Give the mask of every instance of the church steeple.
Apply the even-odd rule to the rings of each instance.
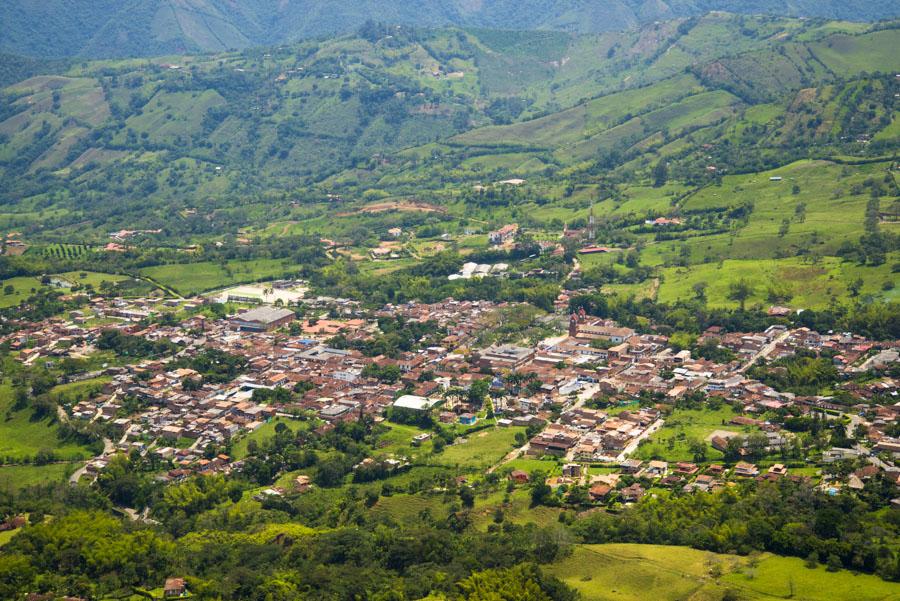
[[[588,234],[588,239],[593,241],[595,238],[595,225],[594,208],[593,199],[591,202],[589,216],[588,225],[588,229],[587,236]]]

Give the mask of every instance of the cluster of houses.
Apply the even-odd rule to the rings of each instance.
[[[591,474],[589,469],[582,463],[567,463],[562,466],[560,475],[547,478],[545,483],[556,491],[561,487],[581,486],[587,488],[589,500],[595,503],[604,503],[615,501],[625,503],[634,503],[641,499],[651,487],[659,488],[680,489],[686,492],[712,492],[722,489],[735,480],[750,479],[774,481],[783,478],[799,479],[799,476],[788,475],[789,469],[782,464],[775,464],[764,470],[750,463],[740,462],[730,468],[722,464],[701,465],[690,462],[668,462],[660,460],[645,461],[629,458],[616,463],[617,470],[609,473]],[[516,469],[509,472],[508,479],[517,484],[528,484],[531,477],[526,471]]]
[[[480,409],[461,394],[476,380],[489,379],[493,410],[500,426],[529,426],[533,434],[522,451],[531,456],[552,455],[573,462],[624,463],[639,445],[663,425],[665,408],[690,395],[719,396],[742,409],[733,426],[756,429],[765,435],[769,451],[784,447],[789,437],[763,415],[791,405],[803,412],[868,412],[869,419],[855,418],[866,430],[872,452],[900,456],[900,441],[889,436],[900,412],[900,403],[884,402],[896,398],[899,382],[888,377],[845,385],[846,391],[861,400],[852,408],[826,397],[806,397],[778,391],[746,376],[747,367],[760,358],[772,360],[804,350],[827,349],[839,372],[852,374],[867,366],[886,365],[897,360],[897,344],[872,342],[851,334],[820,334],[804,328],[790,330],[776,325],[762,332],[727,333],[713,326],[700,337],[732,351],[735,360],[721,364],[673,349],[665,335],[640,333],[611,321],[589,317],[582,311],[569,316],[568,334],[528,346],[510,344],[480,345],[479,341],[498,310],[510,308],[506,303],[447,299],[432,304],[406,303],[364,314],[354,305],[331,305],[331,317],[298,319],[292,309],[259,304],[227,319],[212,319],[197,311],[204,300],[129,300],[96,298],[82,311],[24,326],[4,339],[26,364],[89,356],[103,330],[112,328],[148,340],[167,340],[177,345],[178,362],[169,356],[71,377],[109,376],[101,392],[68,408],[73,419],[107,421],[120,435],[116,450],[152,453],[171,463],[175,476],[195,471],[210,473],[235,469],[228,457],[207,452],[258,427],[279,414],[314,416],[321,432],[366,414],[378,419],[393,405],[416,411],[432,411],[444,423],[476,424]],[[377,319],[400,316],[408,322],[428,323],[439,336],[436,342],[391,356],[367,356],[358,349],[379,334]],[[207,383],[183,361],[212,348],[245,358],[246,368],[230,382]],[[658,405],[624,411],[619,407],[654,392]],[[729,432],[726,428],[708,441],[715,448],[727,448]],[[253,391],[281,389],[293,391],[275,401]],[[393,366],[398,378],[381,380],[371,374]],[[152,319],[162,310],[181,316],[180,321]],[[92,461],[88,471],[102,470],[107,456]],[[688,483],[700,490],[714,487],[715,480]],[[89,325],[98,315],[104,318],[102,325]]]

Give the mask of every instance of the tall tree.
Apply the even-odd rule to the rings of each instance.
[[[661,187],[666,184],[668,177],[668,165],[665,159],[660,159],[653,169],[652,176],[653,174],[654,187]]]
[[[728,299],[738,302],[742,312],[745,309],[746,301],[752,296],[754,289],[753,285],[746,279],[742,279],[736,282],[732,282],[729,287]]]

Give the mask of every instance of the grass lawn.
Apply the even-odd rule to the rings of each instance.
[[[606,545],[578,545],[572,555],[548,568],[550,572],[580,592],[584,601],[603,600],[628,601],[650,599],[657,601],[672,601],[688,599],[722,599],[711,595],[694,596],[704,588],[718,588],[712,583],[706,581],[708,562],[715,554],[678,547],[646,545],[610,544]]]
[[[34,277],[25,276],[6,279],[0,282],[0,308],[4,308],[17,305],[22,301],[32,294],[31,290],[37,290],[42,287],[38,278]],[[12,286],[12,291],[8,293],[7,286]]]
[[[544,471],[548,476],[552,476],[561,474],[561,469],[559,461],[555,458],[549,457],[545,459],[539,459],[517,458],[503,465],[502,471],[511,470],[521,470],[530,473],[534,471]]]
[[[32,412],[28,409],[15,412],[10,411],[13,403],[12,388],[8,382],[2,382],[0,386],[0,458],[11,458],[15,460],[33,456],[42,449],[53,450],[61,460],[79,460],[91,456],[90,450],[82,445],[60,441],[57,435],[57,424],[48,418],[37,421],[32,419]]]
[[[71,405],[90,398],[92,394],[100,391],[104,385],[111,381],[111,377],[99,377],[97,378],[57,385],[50,390],[48,394],[55,401],[60,404],[67,405]]]
[[[420,447],[415,447],[411,444],[413,437],[426,431],[414,426],[385,422],[382,424],[388,427],[388,431],[381,435],[378,440],[377,453],[401,455],[412,457],[422,456],[431,452],[432,446],[432,440],[424,442]]]
[[[728,405],[716,410],[707,409],[691,410],[676,410],[665,421],[664,426],[649,437],[648,442],[639,446],[634,455],[638,458],[645,459],[660,458],[667,461],[693,461],[693,455],[689,448],[689,441],[694,440],[704,441],[712,432],[720,429],[739,432],[745,431],[738,426],[726,425],[736,414]],[[707,456],[709,460],[721,459],[722,454],[707,444]]]
[[[9,542],[18,532],[17,530],[12,530],[10,531],[0,532],[0,547]]]
[[[81,467],[81,463],[60,463],[41,466],[29,465],[0,467],[0,490],[15,490],[34,485],[50,482],[62,482],[73,472]]]
[[[812,570],[805,567],[801,559],[762,554],[758,558],[758,564],[751,568],[749,557],[718,554],[681,547],[654,545],[609,544],[605,545],[578,545],[571,556],[546,569],[580,592],[584,601],[635,601],[649,599],[657,601],[680,601],[686,599],[697,601],[719,601],[727,590],[735,591],[740,599],[773,601],[788,598],[800,601],[826,601],[851,598],[855,601],[884,601],[900,599],[897,586],[870,575],[853,575],[846,571],[829,573],[822,567]],[[724,574],[717,580],[710,573],[715,565]]]
[[[829,601],[837,599],[852,599],[856,601],[884,601],[900,599],[900,587],[895,583],[889,583],[875,576],[866,574],[857,574],[844,570],[833,573],[829,572],[821,565],[815,569],[808,569],[800,558],[786,557],[764,554],[757,566],[744,568],[741,572],[734,572],[727,574],[722,578],[722,582],[739,589],[749,598],[767,599],[771,597],[780,599],[789,598],[807,601]]]
[[[499,461],[504,456],[515,448],[515,434],[520,431],[524,432],[525,428],[494,428],[473,433],[465,441],[446,447],[442,453],[433,457],[432,462],[439,465],[452,466],[458,466],[463,468],[484,469]]]
[[[185,295],[193,295],[205,291],[241,283],[246,283],[281,277],[294,271],[290,265],[275,259],[259,259],[247,261],[229,261],[225,267],[217,263],[207,262],[161,265],[142,269],[140,273],[161,284],[172,288]]]

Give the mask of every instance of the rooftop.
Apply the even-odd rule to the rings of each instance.
[[[414,395],[403,395],[394,401],[393,406],[408,409],[423,411],[430,409],[437,402],[427,398]]]
[[[294,314],[292,310],[271,306],[261,306],[237,315],[235,318],[243,321],[269,323],[283,319]]]

